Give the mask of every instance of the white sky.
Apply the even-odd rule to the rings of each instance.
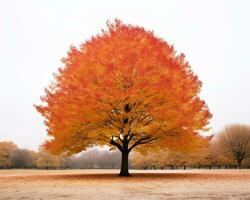
[[[227,0],[202,1],[198,0],[147,1],[133,0],[120,1],[116,0],[97,1],[91,0],[87,1],[67,0],[42,0],[38,1],[24,0],[0,0],[0,7],[0,120],[0,140],[12,140],[21,147],[36,149],[42,143],[46,136],[46,131],[42,119],[32,105],[40,103],[40,96],[44,94],[43,90],[52,79],[52,73],[56,71],[58,67],[62,66],[60,59],[65,56],[71,44],[77,46],[105,27],[106,20],[112,20],[117,17],[127,23],[143,26],[148,29],[154,30],[155,34],[163,38],[171,44],[174,44],[176,50],[185,54],[193,69],[203,83],[201,95],[208,105],[213,115],[210,126],[212,127],[211,133],[215,133],[227,123],[250,123],[250,50],[250,1],[237,0],[233,1]]]

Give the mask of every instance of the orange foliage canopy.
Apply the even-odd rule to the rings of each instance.
[[[44,144],[50,151],[55,153],[66,152],[70,154],[79,152],[95,145],[107,145],[114,146],[121,150],[131,151],[134,147],[139,146],[138,150],[145,150],[158,147],[163,148],[191,149],[204,141],[198,132],[205,131],[211,115],[205,102],[198,97],[202,83],[193,73],[184,58],[184,54],[177,55],[172,46],[163,40],[155,36],[152,31],[147,31],[141,27],[126,25],[116,19],[115,23],[108,23],[108,30],[103,30],[101,34],[82,44],[80,48],[71,47],[67,57],[63,60],[64,68],[60,68],[54,82],[45,90],[46,94],[42,99],[44,104],[36,107],[45,119],[45,123],[48,128],[48,135],[52,137]],[[146,143],[150,145],[141,145]]]

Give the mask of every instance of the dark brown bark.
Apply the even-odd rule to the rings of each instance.
[[[238,169],[241,169],[242,167],[242,160],[237,160],[238,164]]]
[[[119,176],[130,176],[128,166],[128,159],[129,153],[128,151],[124,151],[122,152],[121,167]]]

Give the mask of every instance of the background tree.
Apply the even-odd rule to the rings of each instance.
[[[205,154],[198,154],[197,150],[196,153],[190,153],[178,151],[161,150],[157,152],[150,152],[149,154],[143,155],[136,153],[133,154],[131,159],[132,161],[132,166],[135,168],[141,168],[146,169],[151,168],[155,169],[158,168],[163,169],[167,167],[169,167],[172,169],[174,169],[178,167],[183,167],[181,168],[186,169],[187,166],[194,166],[194,162],[196,163],[198,158],[203,158]]]
[[[12,163],[11,162],[10,156],[13,151],[17,149],[17,145],[12,142],[4,141],[2,142],[0,142],[0,168],[7,168],[11,167]]]
[[[39,151],[37,154],[36,165],[37,168],[49,169],[53,169],[60,168],[64,167],[65,163],[64,162],[64,158],[61,156],[53,155],[49,154],[49,152],[45,149],[41,147],[40,146]]]
[[[162,150],[158,152],[151,152],[148,154],[144,155],[137,152],[133,153],[131,157],[131,161],[132,165],[133,168],[146,169],[155,169],[163,166],[163,161],[162,157],[165,157],[167,153],[168,152],[162,152]]]
[[[147,31],[141,27],[126,25],[117,20],[112,24],[108,24],[108,30],[103,30],[101,34],[82,44],[79,49],[72,47],[67,57],[63,61],[64,65],[55,76],[55,81],[45,90],[46,94],[42,99],[44,104],[36,107],[45,119],[45,123],[48,128],[48,134],[51,138],[44,145],[53,153],[60,153],[65,152],[69,154],[77,153],[96,145],[107,145],[115,147],[121,151],[122,157],[120,176],[128,176],[128,155],[136,146],[138,151],[149,151],[159,148],[193,149],[203,140],[197,132],[206,130],[211,115],[204,101],[198,97],[201,87],[201,83],[191,70],[189,64],[185,60],[183,54],[177,55],[175,50],[166,42],[155,36],[152,31]]]
[[[33,151],[25,149],[20,149],[16,148],[18,149],[13,150],[10,155],[10,159],[12,166],[12,167],[17,168],[31,168],[35,167],[36,153]]]
[[[214,142],[214,146],[218,152],[229,159],[233,159],[237,161],[238,167],[241,168],[242,161],[245,159],[250,157],[250,126],[238,124],[232,124],[234,125],[229,125],[224,128],[224,130],[220,131],[216,136]]]

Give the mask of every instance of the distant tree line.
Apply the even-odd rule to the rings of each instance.
[[[132,168],[143,169],[175,169],[180,168],[184,169],[189,168],[250,168],[250,126],[236,124],[227,126],[212,138],[209,145],[201,148],[194,152],[166,151],[161,150],[156,152],[151,152],[145,155],[137,153],[133,153],[130,159],[130,164]],[[20,149],[12,142],[4,141],[0,143],[0,169],[19,168],[57,169],[108,169],[120,168],[121,160],[120,152],[116,151],[100,150],[96,148],[90,149],[75,156],[69,157],[58,155],[51,155],[43,148],[41,146],[37,152],[26,149]]]
[[[62,167],[64,162],[62,157],[58,156],[50,155],[47,151],[42,148],[40,148],[38,152],[26,149],[21,149],[17,147],[17,145],[12,142],[6,141],[2,141],[4,142],[0,142],[0,169],[15,168],[58,168]]]
[[[21,149],[17,147],[18,146],[12,142],[4,141],[0,143],[0,169],[19,168],[27,168],[50,169],[64,169],[69,168],[76,169],[80,168],[85,169],[91,169],[106,168],[108,169],[119,168],[120,166],[121,157],[119,152],[115,151],[92,149],[75,156],[70,157],[53,155],[49,154],[44,148],[39,148],[38,152],[33,151],[25,149]]]
[[[194,152],[185,152],[175,151],[177,152],[169,151],[161,151],[145,155],[144,156],[138,153],[133,154],[132,163],[134,168],[152,169],[161,168],[159,169],[168,168],[172,169],[181,168],[185,169],[188,168],[209,168],[207,169],[216,168],[250,168],[250,126],[238,124],[234,124],[227,126],[221,131],[214,136],[208,146],[201,148]]]
[[[121,161],[121,157],[120,152],[116,151],[102,150],[94,149],[90,149],[89,151],[83,152],[79,155],[66,158],[66,163],[65,163],[67,168],[79,169],[96,169],[100,168],[105,169],[119,169],[120,167]]]

